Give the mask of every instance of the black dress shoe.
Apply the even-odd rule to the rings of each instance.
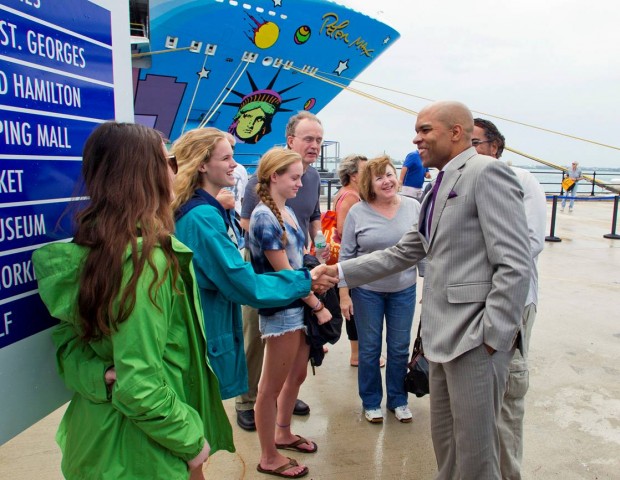
[[[303,416],[309,415],[310,411],[310,407],[306,403],[299,399],[297,399],[295,403],[293,413],[294,415]]]
[[[255,418],[255,413],[253,409],[249,410],[236,410],[237,418],[237,424],[243,429],[247,431],[256,431]]]

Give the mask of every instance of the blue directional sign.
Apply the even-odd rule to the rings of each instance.
[[[105,66],[111,64],[112,54],[111,47],[93,39],[86,39],[82,36],[72,32],[68,34],[64,28],[54,27],[18,12],[12,13],[12,9],[4,8],[0,21],[0,55],[6,55],[18,62],[22,62],[82,76],[88,71],[89,78],[111,83],[113,79],[112,71]],[[58,19],[51,18],[52,23]]]
[[[34,73],[31,67],[13,63],[7,73],[4,66],[0,68],[0,92],[3,104],[8,106],[19,107],[31,110],[53,111],[58,114],[81,116],[93,114],[102,118],[110,119],[114,118],[113,97],[113,90],[104,83],[95,83],[76,77],[72,77],[46,70],[36,70]]]
[[[0,424],[0,446],[67,401],[72,395],[56,372],[55,349],[51,336],[57,320],[50,316],[39,295],[37,281],[32,263],[32,252],[50,242],[71,241],[74,232],[73,217],[86,201],[80,179],[83,144],[97,124],[114,119],[130,121],[133,117],[131,62],[129,56],[129,13],[126,2],[107,2],[84,0],[0,0],[0,400],[3,415]]]
[[[41,114],[28,110],[21,109],[17,112],[8,110],[1,112],[0,129],[0,142],[3,146],[2,150],[4,154],[20,155],[27,151],[29,155],[50,156],[79,156],[86,139],[96,124],[100,123],[100,119],[87,118],[77,119],[64,117],[58,114],[51,116],[46,112]]]
[[[107,45],[112,45],[112,36],[110,26],[110,12],[88,1],[82,0],[40,0],[3,0],[2,4],[9,8],[19,11],[22,16],[35,16],[53,23],[71,31]]]
[[[61,159],[57,157],[50,157],[47,161],[40,158],[28,160],[4,159],[0,161],[1,166],[0,173],[0,208],[15,205],[19,202],[37,202],[49,199],[50,189],[53,188],[55,198],[66,198],[73,197],[81,193],[79,186],[74,184],[75,179],[79,178],[81,169],[81,162],[76,160],[82,157],[65,157]],[[24,187],[27,180],[27,188]]]
[[[90,133],[99,123],[115,118],[111,12],[87,0],[0,0],[0,350],[55,325],[37,295],[37,285],[31,261],[32,251],[49,242],[67,240],[72,237],[72,217],[78,203],[76,185],[79,179],[83,144]]]
[[[0,290],[5,298],[20,296],[32,291],[36,290],[36,279],[34,273],[34,269],[31,260],[31,256],[29,251],[18,251],[17,253],[6,255],[6,260],[0,269]]]

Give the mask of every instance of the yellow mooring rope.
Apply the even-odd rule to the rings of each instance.
[[[312,74],[293,66],[293,70],[329,84],[378,102],[382,104],[412,115],[417,116],[418,112],[380,98],[373,95],[321,76],[316,73]],[[552,130],[540,127],[477,111],[473,111],[475,113],[499,119],[559,135],[616,150],[620,150],[620,147],[613,146]],[[563,172],[567,172],[567,168],[525,153],[505,145],[505,149],[516,154],[543,164],[552,168]],[[620,188],[608,185],[587,175],[583,175],[583,178],[600,187],[615,193],[620,193]],[[385,90],[429,101],[435,101],[431,99],[368,83],[357,81],[356,82]],[[338,77],[352,81],[356,81],[345,77]],[[323,72],[317,72],[320,74],[327,74]]]

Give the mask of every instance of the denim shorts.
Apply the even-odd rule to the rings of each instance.
[[[259,327],[261,334],[261,338],[265,338],[282,335],[286,333],[298,330],[303,330],[306,334],[306,328],[304,322],[304,307],[297,307],[280,311],[272,315],[267,316],[259,315]]]

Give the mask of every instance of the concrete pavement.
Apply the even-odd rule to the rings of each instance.
[[[540,283],[540,305],[531,341],[530,362],[530,390],[527,397],[523,477],[527,479],[620,479],[620,260],[620,240],[603,239],[603,234],[610,233],[612,209],[611,202],[577,202],[574,213],[559,213],[555,232],[563,241],[559,243],[547,243],[539,261]],[[333,480],[382,479],[431,479],[436,469],[430,434],[428,396],[421,399],[410,396],[409,403],[415,418],[411,424],[400,424],[389,411],[383,424],[370,424],[364,419],[357,391],[357,369],[348,365],[348,342],[343,331],[343,337],[330,351],[314,377],[310,373],[299,395],[313,408],[309,417],[294,417],[294,431],[317,442],[319,448],[316,454],[290,454],[310,467],[309,479]],[[48,480],[61,479],[59,450],[54,441],[54,435],[63,407],[0,448],[0,479],[38,478]],[[236,426],[233,400],[224,402],[233,425],[237,454],[216,453],[204,467],[205,478],[221,480],[271,478],[256,472],[259,450],[257,434],[243,431]],[[416,332],[420,308],[418,304],[412,335]]]

